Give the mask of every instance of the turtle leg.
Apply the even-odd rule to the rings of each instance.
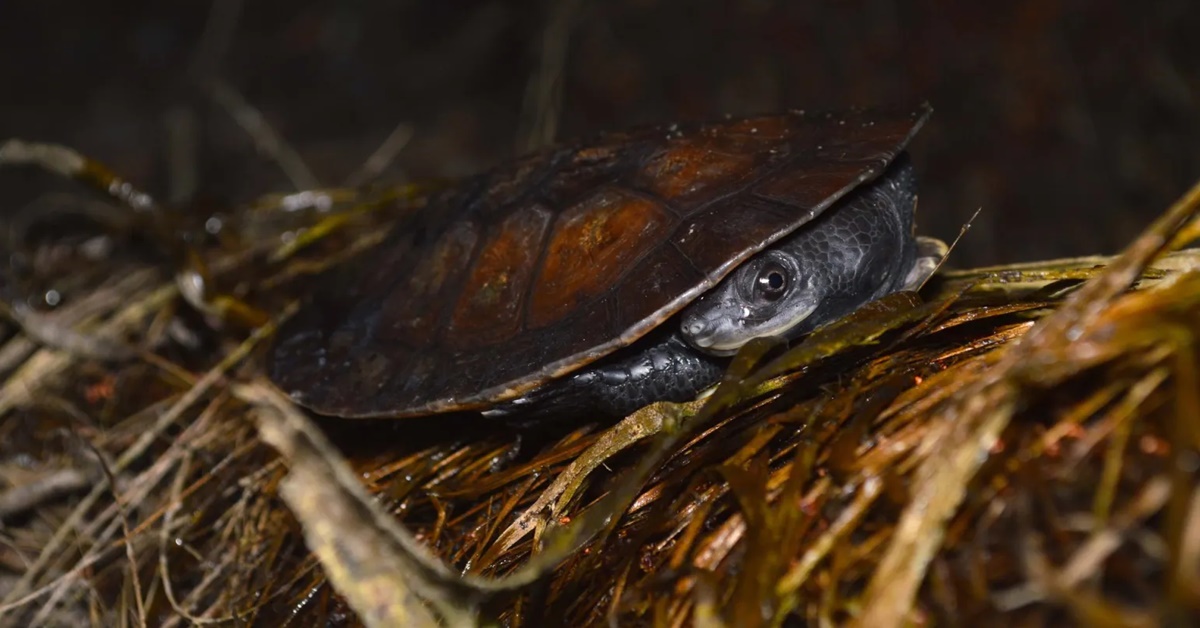
[[[916,242],[916,257],[902,285],[902,290],[918,291],[935,271],[945,257],[948,251],[948,246],[939,239],[917,235]]]
[[[577,417],[584,420],[609,419],[625,416],[656,401],[681,402],[691,400],[701,391],[719,381],[728,360],[702,354],[691,347],[679,336],[675,325],[668,323],[650,338],[605,358],[563,379],[550,382],[524,396],[502,404],[484,412],[484,416],[501,418],[518,425],[542,422],[546,420]]]

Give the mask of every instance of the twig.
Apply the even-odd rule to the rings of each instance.
[[[522,105],[521,125],[517,135],[517,147],[520,152],[527,152],[547,145],[554,140],[562,107],[563,81],[573,21],[582,4],[582,0],[563,0],[550,3],[549,15],[542,36],[538,66],[528,80]]]
[[[29,483],[13,487],[0,494],[0,522],[30,510],[44,503],[78,491],[90,485],[94,480],[91,475],[79,469],[63,469],[52,472]]]
[[[359,187],[376,179],[394,160],[399,153],[409,142],[413,136],[414,130],[409,124],[401,123],[395,127],[385,140],[381,144],[347,180],[346,184],[350,187]]]
[[[308,167],[295,149],[282,138],[266,121],[260,112],[246,101],[238,91],[221,79],[215,78],[209,82],[210,94],[214,101],[223,107],[251,138],[258,150],[272,159],[281,169],[296,189],[314,189],[322,187],[321,183]]]

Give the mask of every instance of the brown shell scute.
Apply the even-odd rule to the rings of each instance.
[[[405,416],[479,407],[513,397],[627,345],[667,319],[749,257],[806,223],[856,186],[877,176],[904,147],[929,113],[923,108],[910,112],[856,112],[836,116],[789,114],[712,123],[650,128],[606,136],[589,145],[561,147],[525,157],[431,198],[421,217],[397,227],[377,250],[319,290],[310,308],[282,330],[272,356],[271,376],[280,387],[319,412],[344,416]]]
[[[861,162],[828,162],[822,161],[800,171],[787,170],[773,173],[754,185],[752,190],[755,195],[784,204],[806,209],[816,208],[832,196],[836,195],[861,173]]]
[[[694,204],[733,181],[750,176],[757,161],[753,155],[728,153],[713,149],[710,142],[704,143],[696,142],[658,151],[650,156],[635,182],[648,192],[673,203],[690,203]]]
[[[429,304],[441,302],[444,291],[455,289],[459,280],[467,272],[479,239],[478,226],[471,222],[459,222],[448,229],[432,248],[429,254],[421,258],[407,278],[405,287],[387,294],[380,308],[380,319],[389,323],[378,326],[377,337],[382,342],[402,342],[413,348],[422,348],[432,345],[443,313]]]
[[[521,330],[525,295],[529,289],[542,239],[553,217],[549,211],[539,205],[527,205],[513,212],[490,233],[487,241],[480,250],[466,281],[459,292],[457,303],[453,311],[446,338],[453,346],[467,347],[504,341]]]
[[[561,320],[579,307],[604,295],[629,269],[629,262],[652,248],[653,243],[663,240],[674,220],[661,204],[618,188],[602,188],[561,213],[552,237],[548,242],[539,275],[532,294],[528,325],[532,329],[539,329]]]

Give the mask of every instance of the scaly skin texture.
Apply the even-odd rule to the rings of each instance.
[[[555,380],[518,399],[500,404],[484,412],[485,416],[502,418],[519,424],[576,415],[607,419],[624,416],[655,401],[681,402],[694,398],[698,392],[718,381],[727,365],[727,359],[704,354],[689,346],[674,327],[664,327],[651,333],[652,338],[616,353],[583,370],[564,379]]]
[[[901,289],[917,255],[912,223],[916,200],[916,183],[909,160],[902,155],[878,180],[861,188],[810,224],[767,250],[785,249],[803,259],[804,268],[812,269],[813,284],[821,302],[815,311],[785,335],[791,339],[845,315],[872,300]],[[672,320],[635,344],[565,378],[554,381],[522,397],[486,411],[485,415],[523,422],[574,414],[605,418],[621,417],[655,401],[685,402],[720,379],[729,359],[706,354],[685,342],[678,320]],[[725,282],[714,288],[710,294],[722,293]],[[704,296],[692,308],[705,308]]]

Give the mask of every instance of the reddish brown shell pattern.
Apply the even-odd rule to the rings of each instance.
[[[399,224],[374,252],[330,279],[304,312],[282,330],[271,359],[271,378],[300,403],[322,413],[349,417],[408,416],[477,408],[516,396],[631,343],[673,315],[749,257],[806,223],[855,187],[875,177],[902,150],[930,113],[927,106],[915,110],[808,114],[797,111],[779,115],[652,128],[607,135],[586,144],[562,146],[524,157],[433,196],[418,218]]]

